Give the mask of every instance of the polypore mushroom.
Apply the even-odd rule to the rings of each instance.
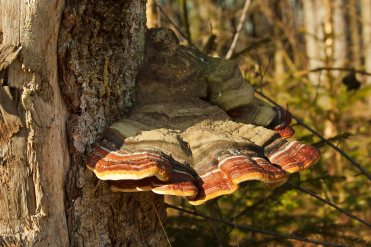
[[[197,205],[221,195],[233,193],[241,182],[254,180],[279,185],[287,180],[288,174],[306,169],[315,163],[319,157],[319,152],[314,148],[296,141],[288,141],[284,139],[294,134],[290,125],[292,115],[283,109],[272,106],[254,97],[253,88],[244,80],[236,63],[232,61],[209,57],[193,49],[181,46],[173,32],[166,29],[152,29],[147,32],[145,62],[138,76],[137,91],[137,104],[130,116],[115,123],[107,129],[101,140],[95,144],[89,155],[87,165],[99,179],[110,181],[112,191],[126,192],[143,191],[187,197],[190,203]]]

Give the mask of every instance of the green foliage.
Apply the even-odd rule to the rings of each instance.
[[[242,33],[235,54],[245,77],[258,91],[262,91],[282,106],[287,106],[291,112],[327,138],[332,139],[334,143],[362,165],[366,170],[371,171],[371,143],[370,130],[371,116],[369,107],[371,92],[371,86],[365,84],[367,77],[357,73],[350,79],[361,82],[360,89],[350,89],[342,80],[353,71],[341,70],[308,70],[308,57],[305,51],[305,35],[309,35],[294,17],[301,9],[301,1],[281,1],[266,0],[253,2],[250,7],[246,27]],[[238,191],[231,195],[222,197],[203,206],[194,208],[184,203],[184,207],[216,218],[234,222],[243,225],[250,225],[262,229],[350,246],[371,246],[370,228],[348,217],[325,204],[287,185],[276,188],[268,188],[260,183],[249,182],[241,185]],[[317,145],[322,154],[320,162],[310,170],[291,177],[290,181],[314,192],[329,201],[369,222],[371,218],[370,206],[371,202],[370,181],[345,159],[300,125],[295,125],[296,138],[306,143]],[[173,246],[308,246],[302,242],[246,231],[181,213],[170,216],[167,223],[167,229],[173,241]],[[224,56],[229,47],[244,1],[214,1],[188,0],[189,24],[193,43],[201,49],[205,44],[210,55]],[[179,24],[179,28],[185,31],[181,5],[162,0],[162,5],[173,20]],[[326,58],[326,66],[330,68],[334,63],[334,58]],[[326,35],[321,41],[335,37],[331,34]],[[358,63],[350,58],[347,64]],[[163,26],[170,25],[163,22]]]

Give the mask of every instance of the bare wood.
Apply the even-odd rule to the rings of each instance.
[[[1,0],[2,15],[1,20],[4,47],[17,47],[22,46],[21,57],[16,58],[18,50],[11,49],[5,56],[3,67],[8,66],[6,74],[3,74],[3,85],[1,89],[1,112],[3,119],[0,135],[4,134],[0,149],[0,177],[1,181],[0,196],[0,217],[0,244],[31,245],[51,245],[68,246],[68,240],[64,204],[63,181],[68,164],[68,160],[65,137],[65,121],[67,117],[67,113],[60,96],[57,78],[56,49],[59,20],[64,5],[64,1],[36,1],[32,2]]]
[[[18,45],[20,42],[20,22],[18,18],[19,13],[18,13],[21,9],[22,3],[19,1],[0,0],[0,4],[2,13],[1,18],[1,22],[2,26],[1,30],[3,34],[3,43],[7,44],[11,44]]]
[[[0,146],[1,146],[5,145],[6,141],[19,132],[22,125],[21,121],[20,120],[18,116],[17,118],[18,112],[12,101],[8,87],[0,87],[0,134],[1,132],[0,139]]]
[[[0,43],[0,71],[1,71],[7,67],[14,61],[18,54],[21,49],[21,47],[18,47],[14,45],[1,45]]]

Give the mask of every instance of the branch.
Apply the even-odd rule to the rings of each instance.
[[[236,53],[233,53],[230,58],[230,59],[234,59],[245,53],[246,53],[252,50],[253,49],[255,49],[264,44],[271,42],[271,39],[266,37],[259,40],[260,41],[253,42],[248,46],[245,48],[241,50]]]
[[[246,0],[242,12],[237,28],[236,32],[234,35],[233,40],[229,49],[227,53],[225,58],[229,60],[232,56],[235,48],[237,44],[238,39],[244,23],[247,15],[247,11],[251,2],[251,0]]]
[[[291,182],[287,182],[286,184],[287,184],[293,188],[307,194],[324,203],[332,207],[342,213],[359,222],[371,228],[371,224],[362,219],[361,219],[347,211],[341,208],[335,204],[321,197],[316,194],[315,193],[303,188],[302,187]],[[251,206],[243,210],[239,213],[237,214],[236,218],[240,217],[241,216],[247,212],[255,207],[260,205],[268,200],[273,198],[280,194],[285,191],[283,191],[280,193],[273,193],[267,197],[260,200]]]
[[[168,204],[164,204],[169,208],[172,208],[181,212],[201,217],[207,220],[217,222],[237,228],[241,230],[246,231],[264,234],[274,236],[280,238],[296,240],[298,241],[310,243],[318,245],[329,246],[342,246],[342,245],[335,243],[326,242],[315,240],[309,239],[302,237],[290,234],[284,234],[268,230],[260,229],[253,227],[254,226],[236,224],[233,222],[218,219],[199,213]]]
[[[346,139],[354,135],[348,132],[344,132],[344,133],[339,134],[333,137],[327,139],[327,140],[332,142],[337,141],[341,141]],[[326,142],[321,140],[321,141],[316,142],[311,145],[317,148],[319,148],[325,145],[326,143]]]
[[[182,1],[183,5],[183,17],[186,30],[186,34],[189,40],[192,42],[192,39],[190,30],[190,26],[188,14],[187,1],[188,0],[184,0]]]
[[[165,18],[177,31],[183,38],[187,40],[188,44],[192,46],[192,47],[196,47],[189,37],[181,31],[181,29],[173,22],[162,8],[157,2],[158,1],[154,1],[154,3],[159,9],[161,13]]]
[[[267,202],[267,201],[272,199],[285,192],[287,192],[284,190],[278,191],[276,188],[270,195],[266,197],[259,200],[250,206],[247,207],[240,212],[235,216],[236,219],[240,217],[250,211],[256,208],[262,204],[268,203]]]
[[[273,199],[284,192],[286,192],[282,190],[279,192],[278,193],[276,188],[269,196],[268,196],[259,200],[250,206],[249,206],[242,210],[236,215],[232,218],[230,218],[230,222],[231,221],[233,220],[234,222],[239,218],[249,212],[257,208],[262,204],[266,204],[267,202],[268,201]],[[232,229],[232,228],[227,232],[230,233]]]
[[[335,204],[319,196],[313,192],[312,192],[297,185],[291,182],[287,182],[288,186],[289,185],[295,189],[305,193],[315,198],[320,201],[321,201],[330,206],[334,208],[342,213],[359,222],[371,228],[371,224],[362,219],[359,218],[345,210],[341,208]]]
[[[313,72],[317,72],[325,70],[328,71],[347,71],[356,73],[368,76],[371,76],[371,73],[368,72],[364,70],[357,70],[353,68],[335,67],[320,67],[316,68],[308,70],[308,73]]]
[[[332,148],[339,153],[345,158],[354,166],[361,171],[361,173],[365,175],[369,180],[371,180],[371,176],[369,172],[364,168],[356,161],[352,158],[344,151],[339,148],[330,141],[324,138],[323,136],[308,125],[304,123],[301,119],[292,114],[292,116],[298,124],[302,125],[305,128],[311,132]],[[273,100],[261,92],[257,91],[255,92],[273,104],[277,106],[282,107],[277,103]]]
[[[161,218],[153,201],[150,194],[147,193],[147,195],[150,201],[158,219],[161,227],[163,231],[168,243],[170,247],[172,247],[172,245],[170,241],[170,239],[169,239],[164,226],[162,222]]]

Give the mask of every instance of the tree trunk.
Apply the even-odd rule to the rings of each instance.
[[[346,39],[346,27],[344,10],[345,8],[345,4],[343,0],[326,0],[324,1],[318,0],[303,1],[304,20],[304,24],[306,32],[305,38],[306,46],[306,52],[308,59],[308,69],[314,69],[320,67],[345,67],[347,60],[347,50],[349,45]],[[310,73],[309,78],[314,85],[317,85],[324,81],[326,81],[325,74],[327,74],[327,80],[331,77],[340,75],[338,71],[329,71],[320,75],[317,73]]]
[[[362,30],[362,37],[363,43],[362,50],[364,61],[364,67],[366,71],[370,72],[371,70],[371,1],[365,0],[361,0],[361,4]],[[371,77],[369,76],[365,78],[367,85],[371,85]],[[369,103],[371,107],[371,100],[369,100]]]
[[[145,24],[145,0],[70,1],[65,4],[63,0],[44,1],[40,0],[28,1],[0,0],[0,190],[0,245],[39,246],[166,246],[166,238],[161,226],[165,213],[162,197],[146,193],[133,194],[125,193],[112,193],[104,182],[97,180],[93,174],[85,168],[85,156],[90,146],[110,123],[125,116],[134,102],[135,78],[143,57]],[[59,71],[57,64],[58,55]]]
[[[324,36],[325,32],[324,27],[326,13],[323,5],[325,1],[315,0],[308,0],[303,2],[304,23],[305,31],[305,36],[306,52],[308,59],[308,69],[313,69],[318,67],[322,67],[326,66],[325,61],[325,52],[326,50],[324,40]],[[314,85],[318,85],[321,78],[315,73],[310,73],[309,78]]]

